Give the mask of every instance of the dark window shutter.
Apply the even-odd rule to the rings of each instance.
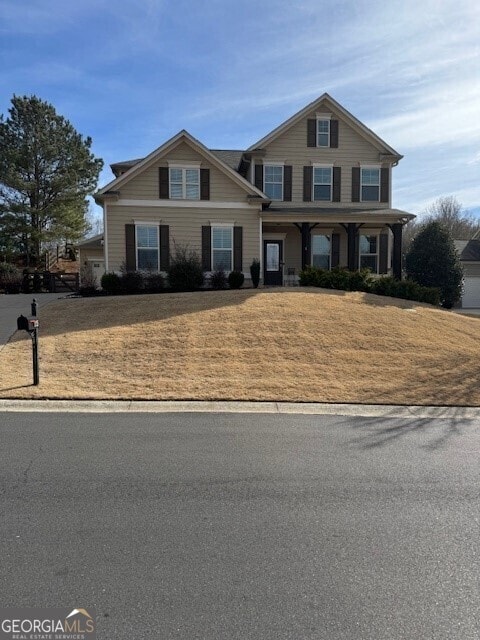
[[[135,228],[135,224],[125,224],[125,234],[126,248],[125,259],[126,267],[127,271],[136,271],[136,251]]]
[[[303,200],[304,201],[308,202],[312,200],[312,189],[313,171],[313,167],[309,166],[303,166]]]
[[[389,168],[381,168],[381,183],[380,202],[389,202]]]
[[[352,170],[352,197],[351,195],[352,202],[360,202],[360,167],[353,167]]]
[[[381,234],[379,237],[379,274],[386,274],[388,271],[388,234]]]
[[[330,123],[330,147],[333,148],[338,148],[338,130],[339,132],[338,124],[338,120],[331,120]]]
[[[331,246],[331,267],[334,268],[339,266],[340,256],[340,234],[336,233],[332,233]]]
[[[242,262],[243,250],[243,228],[235,226],[233,231],[234,233],[234,258],[233,269],[236,271],[242,271],[243,266]]]
[[[316,119],[307,119],[307,147],[316,147],[317,145],[316,132],[317,134],[317,123]]]
[[[200,168],[200,200],[210,200],[210,169],[206,168]]]
[[[211,226],[202,226],[202,269],[205,271],[211,271]]]
[[[292,166],[286,165],[284,168],[284,177],[283,198],[284,201],[292,201]]]
[[[263,182],[263,165],[259,164],[255,164],[255,186],[263,192],[264,187]]]
[[[332,202],[340,202],[341,198],[341,167],[333,167],[333,185]]]
[[[159,199],[169,199],[169,171],[168,167],[159,167]]]
[[[160,249],[160,271],[167,271],[169,267],[170,250],[169,241],[169,225],[159,225]]]

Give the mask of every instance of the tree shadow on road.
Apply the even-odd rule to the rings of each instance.
[[[413,436],[422,436],[419,447],[429,451],[434,451],[442,449],[449,445],[453,440],[464,436],[467,431],[477,424],[474,418],[467,416],[465,408],[445,407],[437,409],[435,416],[418,418],[413,417],[399,417],[399,411],[393,408],[381,417],[372,417],[364,418],[361,423],[357,423],[352,427],[350,422],[346,422],[356,434],[347,442],[354,447],[366,450],[370,450],[394,445],[402,439],[406,439]]]

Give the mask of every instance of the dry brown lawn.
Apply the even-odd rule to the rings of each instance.
[[[25,333],[17,333],[0,353],[0,398],[169,399],[221,399],[455,405],[480,405],[480,318],[468,317],[414,303],[360,293],[333,292],[300,288],[296,289],[249,290],[61,300],[40,311],[40,386],[31,386],[31,341]]]

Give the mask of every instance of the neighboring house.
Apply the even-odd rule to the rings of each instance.
[[[462,295],[461,308],[480,308],[480,240],[474,239],[470,240],[455,240],[455,246],[459,255],[460,261],[464,270],[464,290]]]
[[[343,266],[353,270],[368,266],[374,273],[389,273],[401,278],[402,228],[414,215],[391,207],[391,172],[402,157],[328,95],[324,94],[246,150],[210,150],[184,129],[145,158],[111,164],[115,179],[95,194],[96,201],[103,206],[105,267],[106,271],[119,271],[123,264],[128,269],[167,269],[175,243],[195,249],[201,255],[204,271],[240,269],[249,278],[249,267],[254,259],[260,259],[264,285],[282,285],[286,275],[297,277],[300,270],[310,264],[326,268]]]
[[[98,286],[100,284],[102,276],[105,272],[104,246],[103,233],[102,233],[80,242],[76,245],[79,253],[79,260],[80,266],[85,266],[90,265],[92,269],[92,273],[96,278]]]

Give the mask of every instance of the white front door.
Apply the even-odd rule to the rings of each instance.
[[[99,288],[101,285],[101,279],[105,271],[105,262],[102,258],[97,260],[89,260],[92,270],[93,274],[96,278],[96,283]]]

